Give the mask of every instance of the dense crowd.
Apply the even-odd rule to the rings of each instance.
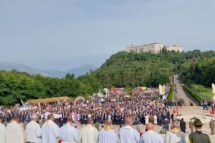
[[[129,97],[125,96],[125,94],[110,94],[109,96],[102,98],[94,97],[88,100],[68,101],[60,101],[56,103],[52,103],[36,104],[24,110],[18,105],[9,108],[1,107],[0,112],[0,143],[24,143],[24,141],[31,143],[55,143],[59,142],[66,143],[112,143],[161,143],[165,142],[162,136],[154,131],[154,124],[162,125],[165,132],[168,132],[170,128],[169,124],[172,122],[171,129],[174,129],[183,140],[178,143],[184,143],[188,142],[188,138],[183,131],[179,129],[182,124],[178,121],[174,119],[174,114],[178,112],[177,106],[172,110],[174,104],[170,104],[165,100],[163,100],[154,93],[146,93],[142,92]],[[138,128],[140,124],[146,124],[146,132],[144,133]],[[166,143],[172,143],[168,138],[173,135],[167,133],[165,140]],[[113,124],[120,126],[120,129],[113,128]],[[137,126],[137,130],[133,128],[135,124]],[[202,121],[197,121],[200,126]],[[24,128],[26,132],[23,132]]]
[[[122,125],[124,124],[126,114],[131,114],[134,120],[134,124],[146,124],[149,122],[149,118],[151,117],[155,118],[155,124],[162,125],[166,117],[168,120],[172,119],[166,102],[161,100],[158,98],[154,98],[153,94],[149,93],[140,93],[136,95],[129,97],[125,97],[124,94],[111,94],[105,98],[97,98],[95,97],[89,100],[83,101],[79,101],[75,103],[71,101],[64,101],[56,103],[37,104],[28,109],[24,110],[20,110],[19,104],[11,108],[6,108],[2,107],[0,110],[0,115],[4,116],[5,121],[9,122],[13,116],[19,116],[21,122],[26,123],[30,121],[33,113],[39,115],[41,120],[45,120],[45,116],[42,116],[47,112],[60,115],[62,117],[57,120],[58,125],[61,126],[65,123],[67,117],[72,117],[74,121],[79,121],[83,124],[86,124],[89,116],[94,120],[94,122],[102,124],[105,120],[110,119],[112,120],[113,124]]]

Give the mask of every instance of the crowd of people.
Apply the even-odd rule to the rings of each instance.
[[[209,143],[210,141],[209,137],[201,132],[201,121],[197,119],[194,122],[193,126],[196,131],[192,133],[188,138],[185,133],[186,125],[179,121],[174,119],[174,114],[178,113],[177,108],[173,109],[169,106],[168,102],[157,97],[155,93],[146,93],[142,93],[134,94],[133,96],[127,97],[123,94],[111,94],[107,97],[103,98],[99,98],[95,97],[85,101],[72,102],[74,101],[63,101],[56,103],[36,104],[31,106],[31,108],[26,110],[20,110],[19,104],[10,108],[1,107],[0,112],[0,143],[59,143],[57,142],[66,143],[165,143],[171,143],[175,142],[182,143],[188,143],[189,140],[192,143],[196,143],[196,134],[202,134],[206,142],[203,143]],[[154,131],[155,124],[162,126],[164,131],[168,134],[164,137]],[[144,133],[139,127],[140,124],[144,124],[147,126]],[[119,127],[120,128],[114,128],[113,124]],[[177,141],[178,137],[180,138],[180,142]],[[135,125],[137,128],[133,129]],[[172,124],[170,127],[170,121]]]

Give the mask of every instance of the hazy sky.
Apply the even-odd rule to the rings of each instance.
[[[185,47],[186,50],[198,49],[205,50],[210,50],[215,49],[215,0],[0,0],[0,61],[11,62],[24,64],[38,68],[46,69],[65,70],[73,67],[77,67],[84,64],[93,64],[98,66],[106,60],[111,54],[116,52],[125,48],[130,44],[142,44],[152,42],[160,42],[166,44],[179,44]]]

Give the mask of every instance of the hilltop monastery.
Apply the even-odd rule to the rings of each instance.
[[[183,51],[183,47],[182,47],[178,45],[165,45],[158,43],[149,43],[151,44],[137,45],[131,45],[127,47],[124,51],[129,52],[137,52],[135,53],[149,52],[157,54],[158,53],[163,49],[165,48],[168,51],[172,51],[181,52]]]

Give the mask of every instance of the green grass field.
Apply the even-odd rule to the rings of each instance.
[[[184,90],[190,94],[193,98],[199,102],[205,99],[210,100],[211,100],[213,96],[212,91],[212,89],[211,88],[207,88],[201,85],[196,84],[192,84],[190,87],[184,86]]]

